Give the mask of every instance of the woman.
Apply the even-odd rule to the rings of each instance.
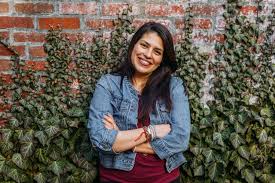
[[[90,106],[88,128],[92,144],[98,149],[100,161],[100,182],[126,182],[161,183],[180,182],[179,173],[179,166],[186,161],[182,153],[188,146],[190,131],[190,116],[188,99],[183,87],[182,80],[171,75],[177,68],[174,48],[171,34],[164,26],[158,23],[150,22],[143,25],[133,36],[128,49],[127,58],[116,73],[104,75],[98,82]]]

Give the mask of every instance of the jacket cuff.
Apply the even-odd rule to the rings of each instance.
[[[155,139],[152,141],[150,143],[152,147],[152,148],[158,156],[161,160],[162,158],[162,160],[167,158],[173,154],[167,147],[167,146],[166,142],[162,139],[158,138],[159,139]]]
[[[104,137],[105,137],[101,142],[99,145],[99,148],[104,151],[107,152],[108,152],[112,153],[117,154],[117,153],[113,151],[112,147],[116,138],[116,137],[118,133],[118,131],[113,129],[106,129],[104,132],[103,138]]]

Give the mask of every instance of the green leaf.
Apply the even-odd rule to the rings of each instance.
[[[84,113],[82,109],[80,108],[75,107],[70,109],[69,109],[66,114],[71,117],[80,117],[84,116]]]
[[[269,117],[269,119],[272,115],[271,109],[267,107],[262,109],[261,110],[260,112],[261,116],[265,117]]]
[[[20,139],[21,144],[22,143],[31,142],[33,141],[33,135],[34,131],[32,130],[28,130]]]
[[[35,157],[41,162],[45,164],[49,163],[48,162],[48,156],[47,158],[45,150],[41,149],[42,148],[37,148],[35,152]]]
[[[11,171],[9,171],[7,175],[8,175],[8,177],[12,178],[14,181],[19,182],[20,182],[20,175],[17,170],[18,169],[13,169],[15,168],[11,169]]]
[[[267,140],[268,136],[265,130],[266,129],[263,129],[260,131],[255,132],[257,133],[257,138],[258,138],[260,143],[265,143]]]
[[[21,123],[15,118],[11,118],[9,121],[9,123],[11,126],[12,127],[18,127]]]
[[[12,150],[14,148],[14,144],[11,142],[10,141],[6,142],[1,142],[0,140],[0,146],[2,150],[2,152],[6,152]]]
[[[3,173],[7,171],[5,171],[6,169],[5,164],[5,160],[1,161],[3,160],[0,160],[0,173]]]
[[[249,160],[250,153],[249,152],[247,147],[245,146],[240,146],[238,149],[238,153],[244,158],[248,160]]]
[[[63,137],[66,139],[69,139],[70,137],[69,131],[70,130],[66,129],[61,132]]]
[[[211,163],[209,162],[214,161],[215,157],[214,159],[214,153],[212,149],[206,148],[208,149],[204,149],[202,152],[202,153],[205,157],[206,159],[206,163]]]
[[[211,179],[212,180],[213,180],[217,177],[218,173],[218,168],[219,170],[218,163],[214,162],[210,165],[209,164],[208,171],[208,175]]]
[[[201,152],[202,149],[200,147],[194,146],[195,147],[191,147],[190,150],[194,155],[198,156]]]
[[[240,145],[245,143],[245,141],[239,136],[240,135],[236,133],[232,133],[230,136],[230,141],[232,145],[233,145],[235,149],[239,147]]]
[[[245,129],[240,123],[236,122],[234,124],[234,128],[237,133],[239,133],[243,134],[245,131]]]
[[[266,183],[271,183],[272,182],[272,178],[270,174],[262,174],[259,178],[260,181]]]
[[[8,142],[9,141],[11,136],[12,136],[12,130],[8,129],[0,129],[1,139],[2,140],[5,142]]]
[[[21,154],[20,153],[17,153],[13,154],[12,158],[12,162],[14,162],[18,167],[22,169],[26,169],[27,167],[25,160],[23,160],[23,158]]]
[[[43,131],[39,131],[35,132],[35,135],[34,135],[39,141],[43,146],[45,146],[47,141],[47,137]]]
[[[241,171],[242,175],[248,183],[254,183],[255,179],[255,174],[251,171],[253,170],[248,169],[244,169]]]
[[[203,176],[204,174],[204,169],[202,165],[199,166],[194,169],[194,176]]]
[[[34,180],[38,183],[46,183],[47,179],[46,180],[46,176],[45,176],[41,173],[39,173],[34,176]]]
[[[60,129],[56,126],[51,126],[53,125],[49,126],[48,126],[45,131],[47,134],[49,138],[50,136],[50,138],[57,134],[58,133]]]
[[[218,132],[214,132],[213,137],[213,141],[218,144],[222,146],[224,146],[224,143],[222,138],[222,134]]]
[[[26,143],[22,143],[20,149],[20,151],[24,158],[32,156],[32,155],[34,151],[34,147],[33,142],[24,142]]]
[[[246,165],[246,162],[242,157],[238,156],[235,158],[234,164],[235,168],[236,166],[239,171]]]
[[[80,181],[80,177],[76,175],[70,175],[66,178],[66,182],[71,183],[79,183]]]
[[[83,170],[81,173],[81,182],[93,182],[94,178],[95,178],[96,174],[95,170],[85,171]]]
[[[49,170],[53,172],[55,175],[60,176],[60,175],[63,171],[63,163],[59,161],[53,161],[49,167]]]

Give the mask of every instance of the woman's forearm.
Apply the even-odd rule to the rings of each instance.
[[[132,149],[133,147],[138,146],[138,145],[143,143],[146,142],[146,136],[144,132],[143,128],[140,128],[136,129],[123,131],[119,131],[117,135],[114,143],[112,147],[114,152],[121,152]]]
[[[134,150],[136,152],[150,154],[156,154],[154,150],[153,150],[151,145],[149,144],[151,143],[146,142],[141,144],[140,144],[135,147]]]

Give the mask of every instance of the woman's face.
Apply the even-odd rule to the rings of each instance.
[[[162,39],[161,39],[156,32],[150,32],[143,34],[143,35],[135,45],[132,52],[131,56],[131,60],[133,65],[135,69],[135,74],[138,75],[148,75],[148,76],[155,70],[156,70],[161,63],[163,56],[164,51],[164,47]]]

